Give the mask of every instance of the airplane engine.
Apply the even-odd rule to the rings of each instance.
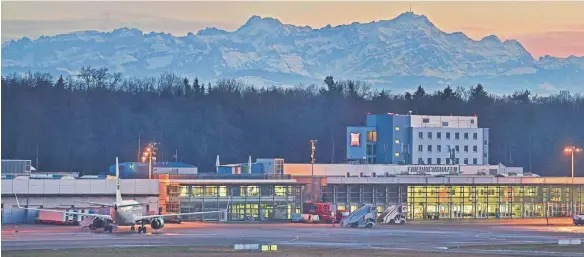
[[[164,220],[161,218],[156,218],[151,221],[151,228],[154,229],[162,229],[164,226]]]
[[[95,218],[92,223],[95,228],[100,229],[98,228],[103,228],[105,227],[107,222],[104,220],[99,218]]]

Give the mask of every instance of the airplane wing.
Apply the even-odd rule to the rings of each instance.
[[[87,201],[76,200],[76,202],[88,203],[89,204],[96,205],[104,207],[116,207],[116,205],[102,203]],[[137,203],[133,204],[123,204],[117,205],[117,207],[134,206],[148,205],[146,204],[148,203]]]
[[[17,196],[15,195],[16,200],[18,208],[22,209],[35,210],[49,212],[61,213],[73,215],[87,216],[92,217],[100,218],[108,220],[113,221],[113,219],[110,215],[96,214],[86,213],[82,213],[66,211],[55,210],[49,209],[33,208],[29,208],[20,206]]]
[[[100,203],[95,202],[87,201],[76,200],[76,202],[86,203],[90,204],[95,205],[106,207],[114,207],[114,206],[110,204]]]
[[[178,216],[195,215],[200,214],[217,213],[224,212],[227,210],[222,210],[218,211],[212,211],[202,212],[184,213],[178,213],[168,214],[154,215],[142,216],[137,219],[139,220],[150,219],[162,217]]]

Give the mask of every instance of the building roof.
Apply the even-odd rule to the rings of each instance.
[[[195,168],[196,166],[191,165],[179,162],[166,162],[162,163],[159,163],[153,164],[153,167],[161,167],[178,168]]]

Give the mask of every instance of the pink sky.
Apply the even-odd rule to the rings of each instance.
[[[446,32],[460,31],[477,40],[494,33],[501,39],[518,39],[535,58],[544,55],[563,57],[571,55],[584,56],[584,2],[436,2],[313,2],[241,2],[142,2],[138,1],[118,2],[109,1],[95,2],[43,2],[3,1],[2,6],[2,40],[12,39],[24,36],[35,38],[41,35],[53,35],[81,30],[91,30],[108,31],[121,27],[134,27],[146,32],[155,31],[162,31],[179,36],[212,26],[227,30],[234,30],[243,24],[252,15],[278,18],[284,23],[299,25],[308,25],[314,28],[320,28],[328,24],[335,25],[391,19],[408,10],[411,4],[414,13],[426,15],[437,27]]]

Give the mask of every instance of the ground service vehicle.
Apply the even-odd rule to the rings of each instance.
[[[315,203],[309,202],[303,204],[303,214],[307,214],[302,216],[308,217],[306,216],[311,214],[310,219],[313,222],[317,222],[332,223],[333,221],[333,217],[331,212],[330,205],[327,203]],[[314,215],[318,215],[318,219],[314,216]]]
[[[574,215],[573,220],[574,225],[584,225],[584,215],[580,214],[582,215]]]
[[[379,223],[386,224],[398,224],[402,225],[406,223],[405,206],[399,205],[390,205],[385,211],[380,214],[377,220]]]
[[[354,228],[358,227],[373,228],[376,224],[377,211],[375,206],[371,205],[365,205],[351,213],[345,218],[341,221],[341,225],[345,227],[350,227]]]

